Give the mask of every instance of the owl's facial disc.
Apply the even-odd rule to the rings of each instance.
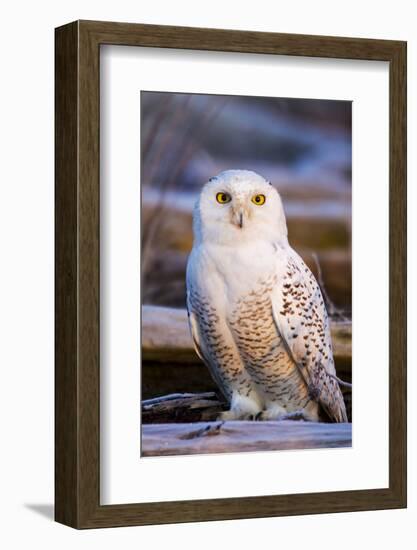
[[[281,237],[286,238],[287,233],[284,213],[279,195],[269,182],[254,172],[243,170],[228,170],[209,180],[202,190],[195,212],[195,222],[194,227],[197,240],[203,239],[209,242],[234,245],[245,242],[266,240],[275,241]]]

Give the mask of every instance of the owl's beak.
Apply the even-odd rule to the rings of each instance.
[[[233,223],[240,228],[243,228],[244,220],[244,212],[243,208],[238,208],[233,210],[232,220],[232,224]]]
[[[243,212],[240,212],[239,215],[239,227],[242,228],[243,226]]]

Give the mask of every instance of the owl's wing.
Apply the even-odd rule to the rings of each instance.
[[[200,359],[203,361],[208,368],[213,378],[222,392],[226,399],[230,399],[230,391],[220,374],[221,370],[217,357],[204,334],[201,334],[201,329],[197,320],[198,314],[200,317],[205,314],[202,308],[197,309],[197,305],[192,299],[189,291],[187,289],[187,311],[190,330],[194,345],[195,350]],[[212,337],[216,337],[216,333],[215,324],[210,330],[213,332]]]
[[[337,380],[333,356],[329,320],[320,288],[314,276],[304,262],[291,248],[286,257],[285,269],[280,268],[278,280],[272,294],[272,306],[275,323],[308,387],[311,398],[319,402],[333,422],[347,422],[347,417],[345,405]]]

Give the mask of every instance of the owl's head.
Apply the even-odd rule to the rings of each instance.
[[[204,185],[194,211],[194,230],[196,242],[210,242],[222,244],[236,244],[240,242],[263,240],[274,241],[287,238],[287,229],[285,216],[280,196],[276,190],[270,183],[257,173],[245,170],[227,170],[212,178]]]

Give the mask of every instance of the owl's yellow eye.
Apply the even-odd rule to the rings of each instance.
[[[227,203],[231,201],[231,197],[228,193],[220,192],[216,194],[216,198],[217,202],[223,204]]]
[[[262,205],[264,204],[266,199],[265,195],[261,194],[257,194],[252,197],[252,202],[257,205]]]

